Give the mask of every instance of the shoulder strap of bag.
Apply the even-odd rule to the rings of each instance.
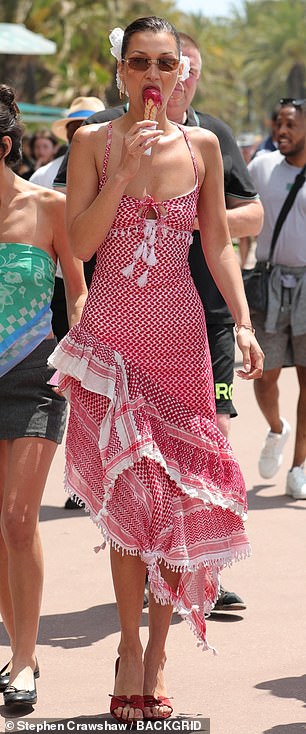
[[[291,188],[284,202],[277,219],[274,229],[271,242],[269,255],[267,263],[267,267],[270,267],[273,254],[277,239],[279,235],[282,226],[292,206],[298,192],[304,183],[306,178],[306,163],[301,170],[297,175]]]

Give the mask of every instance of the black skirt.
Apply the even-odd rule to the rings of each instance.
[[[46,438],[59,444],[62,440],[65,428],[67,409],[66,400],[61,396],[57,395],[47,383],[53,374],[55,370],[47,365],[47,359],[56,346],[56,339],[46,339],[28,356],[0,379],[0,440],[10,440],[23,437],[35,437]]]

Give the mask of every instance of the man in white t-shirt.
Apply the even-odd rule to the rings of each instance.
[[[306,477],[304,466],[306,455],[306,243],[305,239],[306,223],[306,182],[297,195],[279,233],[273,255],[273,267],[269,285],[269,302],[266,314],[256,312],[252,316],[257,338],[265,354],[264,375],[253,384],[257,402],[270,427],[259,461],[259,472],[263,478],[273,478],[282,463],[284,446],[290,433],[290,427],[286,420],[280,416],[279,405],[278,379],[283,366],[295,366],[300,390],[297,408],[297,421],[293,461],[287,476],[286,493],[297,499],[306,499]],[[249,170],[264,207],[264,225],[257,239],[256,259],[260,261],[267,261],[274,227],[282,206],[297,175],[306,163],[306,100],[281,99],[276,125],[278,150],[255,157],[249,165]]]

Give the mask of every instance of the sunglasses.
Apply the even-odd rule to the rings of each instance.
[[[306,103],[306,99],[285,98],[284,98],[281,98],[278,103],[282,106],[290,106],[290,105],[296,108],[300,108],[304,106]]]
[[[161,72],[166,72],[170,73],[174,71],[178,68],[180,61],[175,58],[164,57],[156,59],[152,59],[144,57],[139,57],[135,56],[123,60],[132,70],[143,72],[148,70],[152,64],[156,64]]]

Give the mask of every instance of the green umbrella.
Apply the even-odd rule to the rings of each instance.
[[[7,23],[0,23],[0,54],[36,55],[48,55],[56,53],[56,44],[53,42],[46,39],[42,36],[29,30],[23,24]]]

